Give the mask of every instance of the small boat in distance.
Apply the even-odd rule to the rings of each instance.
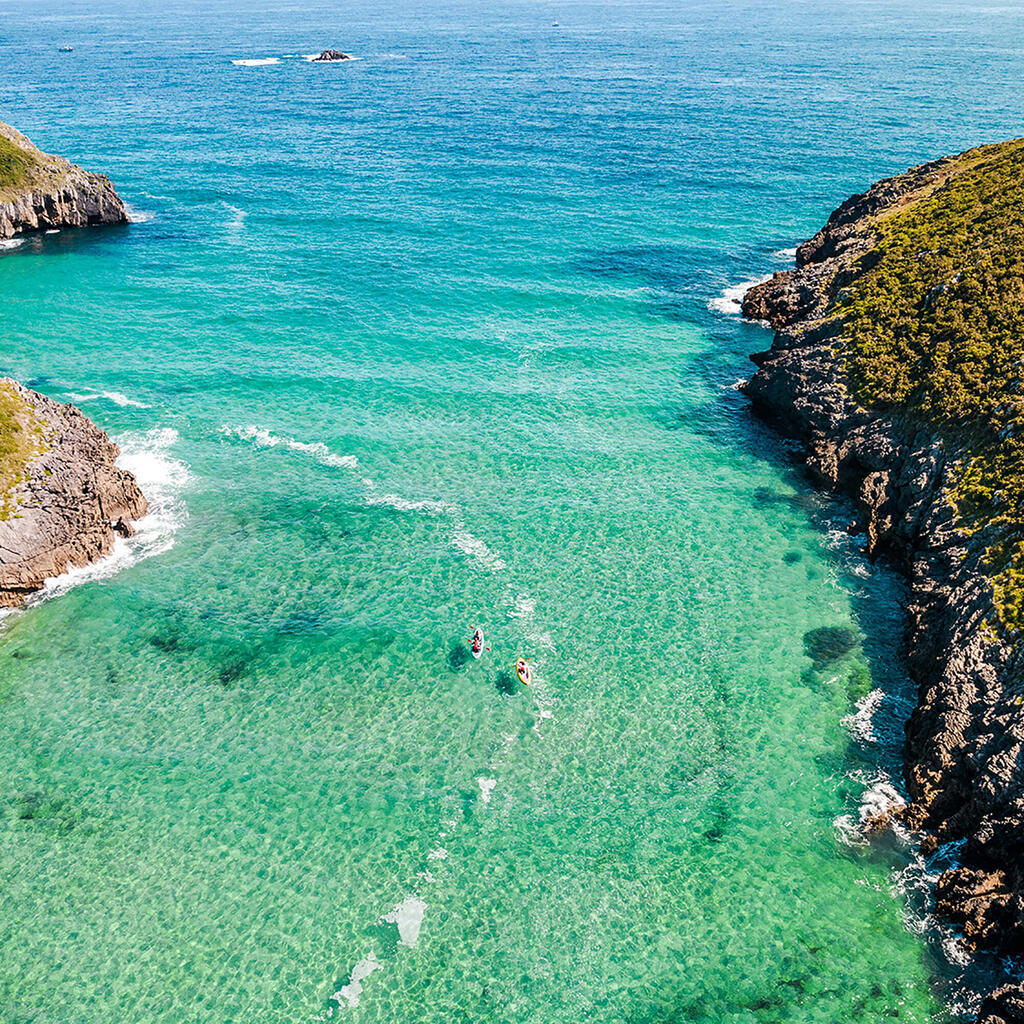
[[[65,45],[58,47],[58,52],[73,52],[73,47],[69,45]]]

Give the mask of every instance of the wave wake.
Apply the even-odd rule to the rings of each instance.
[[[85,402],[100,400],[107,400],[120,407],[130,407],[143,409],[151,407],[147,404],[131,398],[119,392],[109,391],[82,393],[66,392],[66,397],[72,402],[79,404]]]

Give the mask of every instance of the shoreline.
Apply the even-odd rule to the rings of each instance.
[[[866,824],[876,834],[895,824],[923,837],[920,854],[940,860],[957,851],[958,863],[943,870],[936,883],[936,916],[959,930],[967,947],[978,954],[1019,957],[1024,924],[1023,880],[1007,871],[1023,851],[1013,760],[1022,743],[1008,706],[1015,638],[991,628],[998,620],[992,583],[949,498],[968,450],[953,443],[948,434],[893,404],[881,407],[860,401],[848,376],[842,308],[848,290],[875,264],[882,223],[942,187],[979,156],[974,152],[921,166],[877,184],[839,206],[821,231],[798,248],[795,267],[747,290],[741,309],[746,320],[764,322],[776,331],[770,350],[750,356],[759,369],[742,388],[758,415],[801,444],[808,473],[819,489],[852,497],[869,559],[884,557],[909,580],[905,657],[918,695],[907,725],[904,767],[908,804],[883,810]],[[1024,987],[1008,967],[1003,981],[983,1002],[978,1019],[985,1024],[1011,1024],[1024,1019]]]

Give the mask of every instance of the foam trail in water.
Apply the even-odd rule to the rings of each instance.
[[[233,59],[231,63],[236,66],[253,67],[272,65],[280,63],[280,58],[276,57],[265,57],[263,58]]]
[[[71,402],[79,404],[85,402],[99,400],[107,400],[121,407],[150,408],[147,404],[129,397],[119,392],[104,392],[82,393],[67,392],[66,396]]]
[[[41,591],[27,603],[32,605],[67,592],[79,584],[109,578],[143,559],[165,552],[173,546],[175,533],[188,516],[180,494],[192,478],[186,465],[168,454],[178,439],[178,432],[169,428],[157,428],[146,432],[130,433],[115,438],[122,451],[117,465],[132,472],[149,503],[148,513],[135,524],[136,533],[130,538],[117,538],[111,553],[98,561],[82,567],[72,568],[65,574],[46,581]]]
[[[248,215],[247,211],[225,202],[223,205],[231,215],[230,219],[226,222],[224,226],[227,231],[232,234],[236,234],[240,232],[244,226],[245,221]]]
[[[324,465],[339,468],[355,468],[358,464],[358,459],[351,455],[337,455],[321,442],[302,442],[289,437],[274,434],[264,428],[256,426],[249,426],[237,428],[223,426],[220,432],[226,436],[249,441],[258,447],[269,448],[280,447],[307,455]]]

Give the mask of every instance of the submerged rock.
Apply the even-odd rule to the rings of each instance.
[[[0,433],[5,443],[0,465],[0,479],[6,489],[0,497],[0,606],[16,606],[42,587],[46,580],[99,559],[111,551],[117,538],[132,534],[132,522],[146,513],[147,503],[131,473],[115,465],[120,451],[104,432],[72,405],[62,405],[9,379],[0,379]]]
[[[0,240],[25,233],[101,224],[124,224],[130,221],[125,207],[107,176],[87,171],[63,158],[43,153],[15,128],[0,122]]]

